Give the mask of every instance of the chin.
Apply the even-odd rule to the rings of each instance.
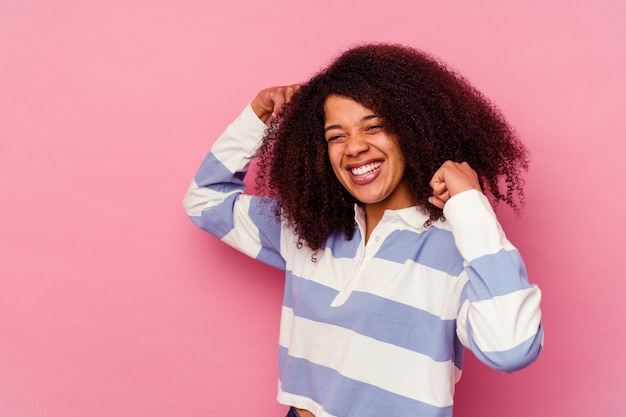
[[[385,199],[385,197],[381,197],[363,196],[353,195],[357,200],[363,204],[375,204],[383,202]]]

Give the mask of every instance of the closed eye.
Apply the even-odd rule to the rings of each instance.
[[[340,135],[334,135],[326,138],[327,143],[329,143],[337,140],[343,137]]]
[[[344,137],[344,135],[336,134],[334,135],[330,135],[326,137],[326,142],[328,143],[333,142],[340,139]]]
[[[384,127],[381,125],[371,125],[366,128],[366,132],[369,134],[379,133],[380,132],[384,130]]]

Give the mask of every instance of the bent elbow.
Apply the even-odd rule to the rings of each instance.
[[[503,351],[493,351],[489,352],[481,351],[475,353],[479,360],[494,369],[504,373],[511,373],[525,368],[537,360],[542,350],[543,344],[543,327],[540,325],[536,334],[532,337],[511,349]]]
[[[204,201],[199,197],[200,187],[193,180],[187,189],[183,198],[182,203],[183,207],[185,211],[190,217],[196,215],[197,217],[199,211],[201,210],[201,206]]]

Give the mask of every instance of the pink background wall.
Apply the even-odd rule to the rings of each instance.
[[[285,408],[275,403],[276,347],[282,284],[281,273],[251,261],[194,228],[183,212],[180,199],[211,142],[261,87],[304,80],[339,51],[359,41],[399,41],[431,51],[453,65],[498,103],[531,148],[533,161],[527,180],[527,208],[519,220],[503,209],[499,212],[509,236],[525,256],[532,278],[544,291],[545,350],[539,361],[528,369],[506,377],[467,357],[464,377],[457,389],[457,416],[626,416],[625,304],[626,282],[623,271],[626,158],[626,3],[620,0],[502,2],[498,0],[452,1],[277,0],[273,1],[104,1],[0,0],[0,417],[149,417],[250,415],[269,417],[284,416]]]

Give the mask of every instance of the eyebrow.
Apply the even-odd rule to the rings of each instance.
[[[340,129],[343,127],[342,126],[338,124],[334,124],[334,125],[325,126],[324,128],[324,132],[326,132],[333,129]],[[363,117],[360,121],[362,123],[372,119],[379,118],[380,116],[372,114],[373,115],[368,115]]]

